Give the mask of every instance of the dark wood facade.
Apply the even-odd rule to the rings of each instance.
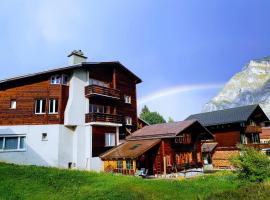
[[[44,76],[38,76],[18,81],[1,84],[0,89],[0,125],[31,125],[54,124],[63,124],[64,118],[64,113],[68,98],[69,94],[69,86],[64,85],[60,84],[56,85],[50,85],[50,75],[46,75]],[[45,114],[35,114],[35,99],[46,99],[46,107]],[[49,114],[49,99],[58,99],[59,105],[58,114]],[[12,99],[16,101],[16,109],[10,109]]]
[[[86,92],[86,96],[89,100],[90,104],[101,105],[110,107],[106,113],[92,113],[86,114],[86,122],[109,122],[118,123],[122,124],[119,131],[120,139],[125,139],[125,137],[136,130],[138,121],[137,116],[137,107],[136,88],[137,80],[123,69],[118,67],[116,65],[108,69],[106,66],[100,66],[92,67],[89,72],[89,78],[92,79],[104,82],[109,86],[105,87],[94,85],[87,86],[85,90]],[[132,121],[132,125],[127,125],[125,119],[127,117],[131,117]],[[125,96],[130,96],[132,102],[128,103],[125,103]]]

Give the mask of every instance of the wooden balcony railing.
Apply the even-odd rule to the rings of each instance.
[[[85,119],[86,123],[97,122],[106,122],[122,124],[123,122],[123,117],[120,115],[107,114],[99,113],[89,113],[85,115]]]
[[[94,96],[101,96],[111,98],[120,99],[120,91],[116,89],[104,87],[96,85],[90,85],[85,87],[85,96],[89,97]]]
[[[252,125],[248,125],[246,128],[245,133],[261,133],[262,132],[262,128],[260,126]]]

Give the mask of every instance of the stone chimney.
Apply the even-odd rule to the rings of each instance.
[[[70,66],[73,65],[79,64],[83,62],[86,62],[87,58],[81,50],[75,50],[71,52],[68,56],[69,60],[68,59],[68,63]]]

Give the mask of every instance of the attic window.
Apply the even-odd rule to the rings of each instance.
[[[129,150],[134,150],[140,146],[142,145],[140,144],[136,144],[132,146]]]
[[[50,83],[53,84],[60,84],[61,78],[61,76],[59,75],[53,75],[52,77],[51,75]]]

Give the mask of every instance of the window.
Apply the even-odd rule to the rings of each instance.
[[[27,137],[23,136],[6,136],[4,137],[0,137],[0,151],[8,151],[25,150],[25,138]]]
[[[106,133],[105,136],[105,145],[106,147],[115,146],[115,134],[113,133]]]
[[[47,133],[42,133],[42,141],[47,141],[48,139]]]
[[[68,85],[68,76],[66,75],[62,75],[62,85]]]
[[[101,105],[90,104],[89,107],[89,112],[92,113],[107,113],[107,115],[110,111],[110,107],[109,106],[105,106]]]
[[[57,114],[58,112],[58,99],[50,99],[49,104],[49,113],[52,114]]]
[[[130,170],[133,170],[133,160],[126,160],[126,168]]]
[[[125,103],[130,104],[131,104],[131,96],[126,95],[124,96],[125,102]]]
[[[109,83],[108,83],[94,79],[91,79],[90,77],[89,81],[89,85],[96,85],[104,87],[109,87]]]
[[[123,169],[123,161],[121,160],[117,160],[117,169]]]
[[[61,78],[61,76],[59,75],[53,75],[55,76],[51,76],[50,83],[53,84],[60,84]]]
[[[11,100],[10,103],[10,109],[16,109],[16,100]]]
[[[131,117],[127,117],[125,118],[126,124],[127,125],[132,125],[132,118]]]
[[[47,99],[37,99],[35,102],[35,114],[45,114],[46,100]]]

